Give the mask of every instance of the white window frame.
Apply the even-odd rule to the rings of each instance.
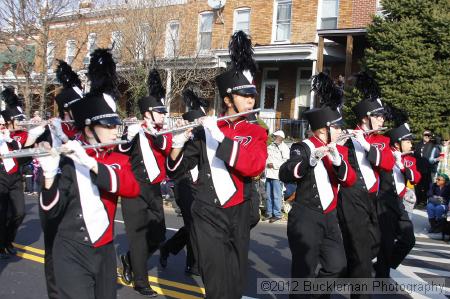
[[[276,115],[278,99],[278,95],[279,79],[266,79],[268,70],[269,71],[279,71],[279,68],[275,67],[268,67],[263,69],[263,74],[261,84],[261,90],[260,95],[261,93],[260,101],[260,105],[261,111],[266,113],[275,112],[275,117]],[[275,84],[276,86],[275,91],[274,108],[272,109],[265,109],[264,107],[265,89],[265,85],[267,84]]]
[[[164,57],[169,58],[173,58],[177,55],[175,55],[178,51],[179,44],[180,28],[180,22],[177,20],[172,20],[167,23],[166,27],[165,42],[164,53]],[[170,34],[170,28],[172,24],[177,24],[178,26],[178,30],[177,34],[176,39],[174,42],[174,47],[173,49],[169,49],[169,40],[173,40],[173,38],[169,36]],[[168,52],[170,51],[171,53]]]
[[[70,66],[73,62],[76,54],[76,41],[74,40],[67,40],[66,43],[66,51],[65,60]],[[73,46],[73,53],[70,53],[71,48],[70,47],[72,44]],[[71,54],[73,55],[70,55]]]
[[[274,0],[273,5],[273,11],[272,32],[272,43],[290,43],[291,36],[292,32],[292,8],[293,8],[292,4],[292,0]],[[287,40],[277,40],[277,26],[278,4],[282,3],[280,4],[286,3],[290,3],[291,5],[291,9],[289,37]]]
[[[233,23],[233,33],[237,31],[237,16],[239,13],[247,11],[248,13],[248,32],[245,32],[249,35],[250,35],[251,17],[251,8],[249,7],[242,7],[234,10]]]
[[[313,68],[312,66],[310,67],[298,67],[297,69],[296,82],[296,94],[294,108],[294,113],[291,117],[291,118],[296,119],[300,119],[299,116],[300,86],[301,85],[307,85],[311,86],[312,82],[312,79],[301,79],[300,76],[302,71],[311,71],[311,77],[313,74]],[[309,105],[304,107],[310,108],[311,106],[311,101],[313,98],[313,93],[314,92],[310,91],[309,96]]]
[[[382,0],[376,0],[376,13],[374,13],[378,16],[382,17],[384,16],[384,12],[383,7],[381,1]]]
[[[47,70],[52,70],[52,66],[54,61],[55,56],[55,52],[56,46],[55,42],[51,41],[50,40],[47,44],[46,58],[47,66]]]
[[[136,35],[135,48],[135,56],[137,60],[143,60],[146,58],[147,54],[148,35],[150,30],[150,27],[148,23],[144,23],[137,28],[138,31]]]
[[[317,29],[323,29],[322,26],[322,15],[323,1],[325,0],[319,0],[318,11]],[[337,1],[337,6],[336,23],[336,28],[329,28],[332,29],[337,29],[339,24],[339,20],[340,0],[334,0]]]
[[[212,48],[212,36],[214,21],[214,12],[210,11],[207,11],[200,13],[198,19],[198,33],[197,48],[199,53],[210,53]],[[201,34],[204,33],[200,31],[201,29],[201,21],[203,16],[205,16],[206,15],[212,15],[211,30],[210,34],[211,34],[210,48],[208,49],[201,49]]]

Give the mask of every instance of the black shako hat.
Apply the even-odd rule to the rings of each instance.
[[[201,117],[206,116],[206,112],[205,109],[207,109],[209,105],[209,102],[205,99],[198,97],[197,94],[191,89],[188,88],[184,89],[182,93],[183,99],[185,103],[188,110],[188,112],[185,112],[182,116],[183,119],[192,122],[196,119],[200,118]]]
[[[327,74],[322,72],[314,76],[313,75],[312,89],[320,99],[321,108],[314,108],[305,112],[304,115],[313,131],[318,129],[335,125],[341,126],[343,123],[341,114],[339,110],[343,99],[343,92],[341,88],[339,88]]]
[[[229,44],[229,50],[232,67],[215,78],[221,99],[228,95],[235,94],[246,96],[249,95],[256,95],[257,93],[256,87],[253,80],[253,77],[256,71],[256,64],[252,57],[253,55],[253,50],[251,40],[245,32],[241,31],[237,31],[231,38]]]
[[[64,114],[64,110],[69,110],[71,105],[83,97],[83,93],[81,89],[81,82],[78,76],[66,62],[60,59],[56,71],[56,77],[59,82],[63,85],[63,89],[60,92],[55,98],[58,108],[60,118],[63,118]]]
[[[117,112],[116,104],[114,100],[111,96],[107,94],[101,95],[88,95],[71,105],[71,110],[74,118],[75,124],[78,128],[82,128],[86,126],[98,124],[103,125],[121,125],[122,123],[120,118]]]
[[[20,101],[19,97],[15,94],[14,89],[12,86],[8,86],[2,91],[1,96],[4,101],[5,101],[6,107],[5,105],[5,110],[1,111],[1,114],[5,121],[10,121],[14,119],[21,121],[26,119],[26,116],[25,116],[21,107]]]
[[[163,102],[165,99],[165,95],[166,91],[162,84],[159,72],[155,69],[152,69],[149,73],[147,82],[149,91],[149,95],[141,98],[138,101],[138,106],[140,111],[143,116],[146,111],[155,111],[159,113],[167,113],[167,109]]]

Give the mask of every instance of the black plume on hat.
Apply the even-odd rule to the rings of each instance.
[[[251,40],[246,33],[240,30],[234,33],[229,43],[229,51],[232,67],[237,71],[241,71],[241,72],[246,70],[250,71],[251,75],[254,76],[256,71],[256,66],[255,62],[252,57],[253,55],[253,49],[252,45]]]
[[[386,120],[395,122],[394,123],[394,127],[398,127],[408,121],[408,115],[406,111],[398,108],[390,104],[385,103],[386,116]]]
[[[165,98],[166,91],[162,84],[161,78],[159,73],[156,69],[152,69],[149,73],[148,80],[147,84],[148,82],[149,95],[154,97],[159,100]]]
[[[81,82],[78,76],[66,62],[62,60],[58,60],[59,63],[56,70],[56,77],[58,81],[62,84],[64,88],[70,88],[74,86],[77,86],[81,88]]]
[[[209,102],[205,99],[201,98],[196,95],[192,89],[187,88],[185,89],[184,89],[182,93],[183,99],[185,103],[189,110],[200,110],[202,106],[204,108],[208,108],[209,104]]]
[[[381,97],[381,94],[379,86],[375,79],[366,72],[361,72],[355,75],[356,78],[355,85],[355,86],[363,95],[363,99],[368,99],[374,101]]]
[[[335,110],[341,106],[343,102],[343,92],[334,82],[327,74],[322,72],[312,77],[312,89],[320,98],[320,104],[323,106],[328,106]]]
[[[91,55],[90,62],[87,75],[91,83],[90,94],[99,94],[106,93],[111,95],[115,100],[119,97],[118,84],[118,80],[116,70],[116,65],[112,55],[110,49],[100,48],[94,51]]]
[[[8,86],[2,91],[1,95],[6,104],[10,106],[18,106],[20,105],[20,101],[19,97],[15,94],[14,89],[12,86]]]

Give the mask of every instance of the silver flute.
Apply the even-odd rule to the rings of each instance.
[[[52,155],[55,149],[57,153],[66,155],[71,153],[70,152],[64,151],[62,147],[58,147],[50,149],[36,148],[31,148],[13,151],[5,154],[0,155],[1,159],[13,158],[32,157],[40,157]],[[128,143],[128,140],[118,140],[110,142],[85,145],[81,146],[85,149],[88,149],[105,147],[119,145]]]
[[[161,131],[155,133],[156,136],[163,135],[169,133],[177,132],[186,130],[190,128],[194,128],[202,125],[198,122],[193,122],[184,126],[172,128],[167,130]],[[230,115],[219,117],[218,116],[217,121],[219,121],[250,114],[258,112],[262,109],[258,108],[256,109],[255,109]]]
[[[19,121],[17,124],[17,125],[25,127],[38,126],[50,124],[51,121],[50,120],[34,121],[30,120],[26,120],[24,121]],[[62,120],[61,123],[74,123],[74,120]]]

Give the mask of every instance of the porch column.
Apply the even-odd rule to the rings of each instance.
[[[319,40],[318,47],[317,56],[316,73],[318,73],[322,72],[323,68],[323,58],[324,42],[324,38],[323,36],[319,36]]]
[[[170,109],[172,97],[172,71],[169,67],[169,69],[166,69],[167,76],[165,77],[167,78],[166,83],[166,93],[165,104],[167,108],[167,115],[170,116]]]
[[[348,82],[352,73],[352,66],[353,46],[353,36],[351,35],[347,35],[346,49],[346,53],[345,72],[345,83],[349,83]]]

